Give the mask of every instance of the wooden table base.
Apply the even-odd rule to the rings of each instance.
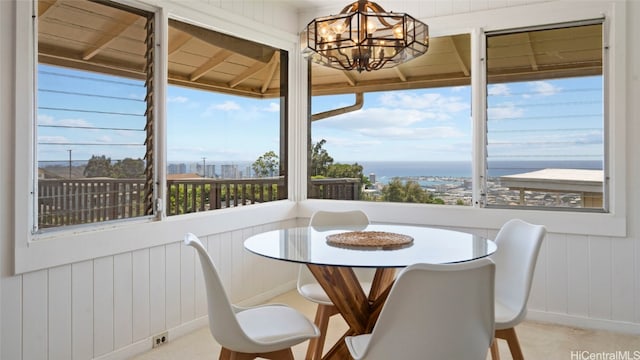
[[[350,356],[344,340],[344,336],[363,334],[371,332],[383,306],[395,278],[395,268],[377,268],[368,297],[364,292],[352,268],[348,267],[313,265],[308,263],[308,268],[322,287],[345,320],[349,329],[322,359],[346,359]]]

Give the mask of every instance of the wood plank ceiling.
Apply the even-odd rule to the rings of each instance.
[[[143,78],[146,26],[145,14],[86,0],[39,0],[38,5],[38,26],[39,62],[130,77]],[[171,84],[258,98],[279,97],[280,73],[280,50],[178,21],[171,20],[169,25],[168,52],[168,77]],[[601,32],[598,27],[577,37],[572,29],[565,29],[501,36],[489,45],[488,52],[492,60],[488,70],[490,82],[511,81],[593,74],[602,71],[602,43]],[[470,38],[468,34],[430,38],[430,47],[427,54],[397,67],[370,72],[341,71],[316,65],[312,66],[313,95],[323,95],[464,85],[470,84],[471,63]]]

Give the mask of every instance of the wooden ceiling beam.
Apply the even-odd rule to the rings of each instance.
[[[55,0],[49,3],[43,2],[38,2],[39,8],[38,7],[39,13],[38,15],[39,19],[43,19],[47,17],[47,16],[50,12],[57,4],[59,0]]]
[[[170,56],[178,51],[188,42],[192,39],[192,36],[182,32],[179,32],[179,34],[173,38],[171,40],[168,46],[168,56]]]
[[[128,13],[123,13],[121,18],[116,19],[116,23],[109,29],[103,32],[103,34],[101,38],[94,42],[95,45],[85,51],[82,56],[82,60],[90,60],[113,41],[115,40],[130,27],[141,18],[139,15]]]
[[[222,49],[202,65],[191,73],[189,77],[191,81],[195,81],[222,63],[233,54],[232,52]]]
[[[352,86],[356,86],[357,81],[356,83],[355,77],[348,71],[345,70],[341,71],[340,72],[346,80],[349,85]]]
[[[452,36],[448,36],[447,38],[452,49],[456,60],[465,76],[469,76],[470,72],[466,64],[465,64],[463,60]]]
[[[177,74],[170,73],[168,76],[168,80],[169,84],[209,91],[213,91],[222,93],[255,98],[275,98],[280,96],[280,90],[276,88],[268,89],[264,94],[260,93],[259,89],[239,86],[234,88],[230,88],[227,83],[223,83],[212,81],[205,79],[200,79],[200,81],[194,82],[187,77]]]
[[[249,67],[244,71],[238,75],[232,80],[228,84],[229,87],[234,88],[255,74],[261,71],[269,65],[258,62],[255,63],[255,64]]]
[[[265,93],[268,89],[271,82],[278,68],[278,64],[280,63],[280,54],[279,52],[275,52],[268,66],[270,67],[268,71],[268,73],[265,79],[261,88],[261,93]]]
[[[538,70],[538,66],[537,61],[535,55],[535,51],[534,51],[530,32],[525,32],[526,40],[525,42],[528,46],[528,56],[531,67],[532,70],[536,71]]]
[[[394,66],[394,71],[395,71],[398,77],[402,82],[406,82],[407,80],[406,76],[399,67],[400,66],[396,66],[395,68]]]
[[[204,28],[179,21],[170,19],[169,26],[188,34],[205,42],[210,45],[228,50],[265,64],[267,64],[276,50],[273,48],[247,40],[220,33]]]

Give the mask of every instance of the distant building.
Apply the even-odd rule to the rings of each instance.
[[[375,173],[370,173],[369,175],[369,179],[372,184],[375,184],[376,182],[376,177]]]
[[[239,178],[239,172],[238,167],[239,166],[231,164],[233,165],[221,165],[221,173],[220,177],[226,179],[234,179]]]
[[[182,163],[178,163],[180,164],[168,164],[168,171],[167,169],[168,174],[180,174],[187,173],[187,168],[186,164]]]

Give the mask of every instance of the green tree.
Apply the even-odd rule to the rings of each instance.
[[[367,187],[372,185],[370,179],[363,174],[363,166],[356,163],[352,164],[347,164],[335,163],[329,165],[326,172],[326,177],[331,178],[352,178],[360,180],[360,184],[364,184],[366,188]],[[361,200],[363,194],[361,191],[360,196]]]
[[[139,158],[138,159],[127,158],[117,161],[112,167],[111,172],[111,176],[115,178],[143,178],[145,169],[143,160]]]
[[[310,168],[311,176],[327,176],[328,167],[332,164],[334,160],[322,146],[326,144],[326,140],[322,139],[312,146],[311,153],[311,164]]]
[[[431,203],[444,204],[443,200],[439,198],[433,199],[430,193],[421,187],[417,182],[410,180],[403,183],[399,178],[395,178],[382,188],[382,197],[383,201],[394,202],[421,203]]]
[[[110,177],[112,168],[111,159],[106,157],[105,155],[98,156],[94,154],[89,160],[85,168],[84,172],[84,176],[89,178],[94,177]]]
[[[279,166],[279,158],[277,154],[273,151],[269,151],[262,155],[252,164],[252,168],[256,175],[256,176],[261,177],[274,176],[278,174]]]

